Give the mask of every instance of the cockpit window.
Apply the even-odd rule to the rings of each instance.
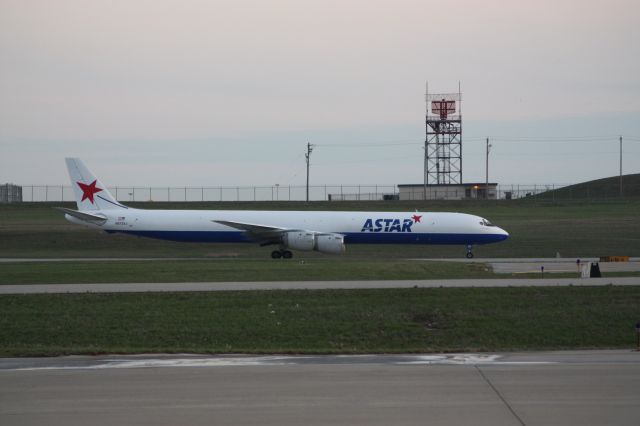
[[[481,225],[488,226],[496,226],[494,225],[489,221],[485,219],[482,219],[480,222]]]

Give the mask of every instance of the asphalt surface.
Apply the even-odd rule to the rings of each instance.
[[[111,425],[115,424],[194,425],[228,424],[295,425],[347,424],[354,425],[637,425],[640,417],[640,353],[629,351],[578,351],[568,352],[493,354],[322,356],[299,357],[187,356],[120,356],[25,359],[0,359],[0,425]]]
[[[37,284],[15,285],[0,285],[0,294],[37,294],[60,293],[120,293],[143,292],[191,292],[214,291],[273,290],[283,290],[304,289],[308,290],[329,289],[371,289],[394,288],[425,288],[502,287],[555,286],[594,286],[617,285],[633,286],[640,285],[640,277],[613,277],[611,278],[593,278],[583,279],[579,278],[517,279],[462,279],[440,280],[334,281],[288,281],[266,282],[220,282],[180,283],[114,283],[92,284],[83,283],[73,284]]]
[[[443,259],[431,258],[425,258],[407,259],[414,261],[472,263],[480,263],[489,265],[496,274],[525,274],[546,272],[551,273],[574,273],[580,276],[581,266],[588,262],[598,262],[601,272],[605,273],[618,272],[640,272],[640,258],[633,257],[627,262],[601,262],[596,258],[584,258],[580,259],[572,258],[476,258],[472,259],[460,258],[447,258]],[[196,258],[0,258],[0,263],[69,263],[96,262],[159,261],[192,261],[196,260],[219,261],[233,261],[233,258],[218,258],[214,259]]]

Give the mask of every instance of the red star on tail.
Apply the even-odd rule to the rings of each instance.
[[[103,189],[97,188],[96,185],[97,180],[95,180],[90,184],[89,185],[79,182],[77,182],[77,183],[83,192],[83,196],[82,197],[81,202],[87,199],[93,204],[94,204],[94,195],[95,193],[103,191]]]
[[[411,217],[415,224],[416,223],[420,223],[421,221],[421,216],[422,218],[421,214],[420,216],[415,214]]]

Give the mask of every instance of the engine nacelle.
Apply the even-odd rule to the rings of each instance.
[[[323,253],[340,254],[345,251],[344,240],[344,236],[337,234],[315,234],[311,232],[303,231],[290,231],[283,234],[282,241],[283,245],[290,249],[305,251],[318,251]]]
[[[343,235],[335,234],[324,234],[316,236],[316,250],[323,253],[337,254],[341,254],[345,252],[344,237]]]
[[[314,250],[315,246],[315,236],[313,233],[304,231],[291,231],[283,234],[282,239],[283,244],[288,248],[296,250],[309,251]]]

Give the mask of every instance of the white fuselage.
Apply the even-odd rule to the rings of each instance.
[[[335,211],[256,211],[234,210],[150,210],[127,208],[99,211],[107,218],[103,224],[91,224],[68,215],[70,221],[110,232],[117,232],[177,241],[212,242],[250,242],[254,240],[241,230],[221,224],[216,221],[238,222],[287,230],[304,230],[317,233],[343,234],[345,244],[361,243],[420,244],[461,244],[470,245],[491,243],[505,240],[508,236],[507,232],[478,216],[460,213],[422,212],[357,212]]]

